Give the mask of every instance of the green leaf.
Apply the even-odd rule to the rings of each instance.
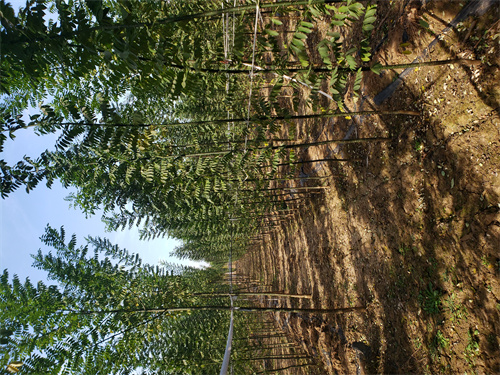
[[[300,23],[301,25],[310,29],[314,28],[314,25],[312,23],[304,21],[301,21]]]
[[[305,44],[299,39],[293,38],[292,40],[292,44],[294,44],[294,45],[303,49],[305,48]]]
[[[351,55],[357,52],[357,49],[358,48],[354,47],[350,49],[346,52],[346,55]]]
[[[424,21],[426,20],[421,19],[420,18],[419,23],[423,28],[429,29],[429,25],[428,22]]]
[[[350,69],[355,69],[357,65],[355,60],[353,56],[349,55],[347,56],[346,57],[346,61],[348,64]]]
[[[328,47],[328,46],[323,43],[324,44],[318,44],[318,46],[317,48],[320,55],[323,61],[326,65],[332,65],[332,63],[330,57],[330,51]]]
[[[294,45],[293,40],[292,42],[289,46],[289,48],[293,50],[294,52],[298,54],[302,52],[302,49],[301,49]],[[300,40],[299,41],[300,43]]]
[[[378,75],[379,75],[383,67],[380,63],[375,63],[374,65],[370,67],[370,70],[374,73]]]
[[[320,11],[319,11],[317,7],[313,6],[312,6],[308,8],[310,9],[309,10],[312,15],[317,18],[322,16],[324,14]],[[327,7],[328,7],[328,4],[324,5]]]
[[[302,39],[306,39],[307,37],[308,36],[300,32],[296,32],[294,35],[294,38]]]
[[[305,33],[310,33],[314,30],[307,28],[303,27],[299,26],[301,27],[298,27],[298,30]]]
[[[107,62],[111,61],[112,57],[112,53],[110,51],[106,50],[105,52],[104,50],[104,60]]]
[[[363,24],[365,25],[374,23],[376,21],[376,17],[374,16],[370,16],[372,17],[368,17],[364,19]]]
[[[334,88],[335,87],[330,86],[329,91],[334,95],[338,95],[339,93],[339,91]]]
[[[309,66],[309,63],[307,55],[303,52],[305,51],[300,51],[302,52],[298,54],[298,57],[301,64],[304,68]]]
[[[279,20],[274,18],[271,18],[272,23],[276,25],[278,25],[278,26],[283,24],[282,21]]]
[[[365,18],[371,17],[375,15],[376,11],[376,8],[372,8],[368,9],[365,15]]]
[[[85,0],[86,4],[97,19],[100,22],[102,20],[103,12],[103,4],[102,0]]]
[[[363,9],[364,7],[361,3],[357,2],[355,2],[353,3],[348,6],[350,10],[358,12],[356,11],[358,11]]]
[[[280,34],[277,31],[268,29],[264,29],[265,33],[266,33],[271,36],[277,36]]]
[[[341,36],[342,35],[338,32],[328,32],[327,35],[330,36],[335,39],[339,39]]]

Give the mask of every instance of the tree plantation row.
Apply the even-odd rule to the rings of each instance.
[[[197,373],[217,373],[222,361],[228,316],[227,287],[220,283],[222,271],[214,268],[199,270],[170,265],[154,266],[143,264],[137,254],[132,254],[101,238],[88,238],[86,246],[77,246],[75,235],[67,242],[64,229],[46,228],[43,243],[54,248],[56,254],[44,254],[40,251],[34,257],[34,266],[47,272],[50,279],[56,281],[60,287],[39,282],[35,285],[29,280],[22,282],[15,276],[10,284],[7,270],[0,277],[2,304],[2,327],[0,331],[0,343],[3,355],[2,364],[4,371],[36,374],[43,373],[157,373],[174,374]],[[276,349],[280,348],[283,356],[302,360],[300,366],[310,362],[297,347],[286,342],[284,336],[277,333],[271,322],[251,312],[262,310],[251,308],[251,302],[240,301],[249,312],[236,314],[237,336],[250,340],[236,340],[233,345],[232,358],[233,368],[239,373],[252,373],[258,369],[255,361],[274,358]],[[243,292],[250,285],[248,281],[239,281],[233,292],[235,296],[256,295]],[[256,340],[267,336],[276,338],[261,346]]]
[[[1,277],[1,367],[6,371],[30,374],[91,373],[197,374],[216,373],[221,365],[230,308],[229,286],[223,272],[230,253],[235,258],[242,256],[250,245],[300,207],[303,198],[322,190],[328,176],[308,176],[300,172],[302,166],[313,161],[302,159],[302,149],[331,144],[390,142],[388,135],[374,134],[367,138],[316,140],[297,133],[298,124],[359,116],[416,116],[420,113],[406,110],[357,112],[344,104],[347,93],[361,100],[360,87],[365,74],[378,75],[384,70],[448,64],[458,60],[434,61],[400,65],[384,65],[373,59],[371,36],[377,14],[377,5],[364,1],[321,0],[269,2],[97,0],[79,1],[30,1],[19,10],[0,0],[1,35],[0,116],[1,120],[0,147],[21,132],[33,132],[42,137],[53,133],[59,137],[55,145],[35,158],[26,157],[15,164],[0,160],[2,199],[21,187],[28,191],[58,182],[77,191],[68,198],[85,214],[92,215],[102,208],[109,231],[138,225],[143,239],[167,236],[183,241],[174,252],[177,257],[210,262],[211,267],[203,270],[142,264],[141,259],[103,239],[88,238],[88,245],[78,247],[74,236],[67,242],[64,231],[47,227],[42,240],[57,252],[34,255],[34,266],[47,272],[56,285],[23,281],[5,271]],[[236,374],[275,372],[279,367],[264,369],[250,358],[297,358],[282,368],[309,366],[312,362],[290,343],[272,339],[259,346],[253,340],[235,342],[232,360]],[[265,335],[281,335],[266,318],[256,298],[237,300],[242,312],[236,314],[237,337],[247,337],[260,330]],[[317,22],[329,23],[327,36],[317,41]],[[280,96],[292,89],[291,108],[280,105]],[[299,107],[298,91],[307,93],[308,113]],[[35,108],[38,113],[26,116],[26,110]],[[335,108],[325,109],[325,99]],[[239,292],[253,292],[243,285]],[[351,160],[328,159],[339,163]],[[460,60],[467,65],[477,61]]]

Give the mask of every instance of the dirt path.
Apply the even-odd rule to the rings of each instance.
[[[364,100],[346,101],[351,108],[418,110],[422,116],[382,116],[357,119],[353,137],[389,136],[391,142],[368,145],[328,146],[310,148],[301,155],[304,161],[329,157],[363,159],[355,162],[304,164],[303,173],[310,175],[333,175],[327,189],[306,199],[294,217],[273,231],[266,241],[252,249],[238,264],[238,268],[278,290],[294,293],[313,293],[313,301],[282,300],[279,305],[291,307],[334,307],[365,306],[365,311],[336,316],[308,316],[297,314],[277,314],[276,319],[325,369],[325,373],[500,373],[500,170],[500,77],[498,63],[500,32],[497,20],[499,8],[496,4],[486,15],[466,20],[442,39],[429,53],[430,60],[462,58],[481,59],[483,64],[475,66],[457,64],[435,68],[421,68],[409,75],[393,96],[378,107],[370,100],[392,81],[396,73],[367,77],[363,82]],[[380,61],[390,63],[409,62],[423,50],[434,37],[426,33],[419,20],[427,21],[429,30],[439,32],[460,10],[460,3],[434,2],[426,10],[412,3],[403,10],[403,5],[379,4],[379,17],[387,26],[388,37],[376,55]],[[342,137],[353,123],[348,120],[300,124],[297,133],[322,140]],[[374,32],[375,40],[383,38],[384,26]],[[408,39],[407,45],[402,44],[403,31]]]

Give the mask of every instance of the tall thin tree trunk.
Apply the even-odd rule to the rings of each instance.
[[[260,357],[241,358],[241,360],[253,361],[258,360],[279,360],[294,359],[298,360],[303,359],[311,359],[311,357],[306,355],[297,355],[293,354],[291,355],[272,355]]]
[[[311,299],[313,296],[306,294],[291,294],[280,292],[234,292],[230,295],[237,296],[275,296],[295,298],[302,298]],[[228,296],[230,293],[215,292],[210,293],[193,293],[193,295],[198,296]]]
[[[433,61],[402,64],[396,64],[380,65],[377,70],[384,70],[401,69],[431,66],[440,66],[463,63],[463,64],[478,65],[482,63],[480,60],[466,59],[448,59],[446,60],[439,60]],[[266,68],[259,68],[256,72],[263,73],[275,73],[279,70],[285,71],[288,73],[299,73],[313,71],[313,72],[324,73],[330,72],[334,69],[345,72],[356,72],[358,68],[354,69],[335,66],[334,68],[324,67],[294,68],[282,68],[278,67]],[[226,71],[233,74],[249,73],[249,69],[235,69]],[[373,67],[367,66],[360,67],[362,71],[371,71]],[[242,64],[247,65],[247,62]],[[292,77],[285,77],[289,79]]]
[[[342,308],[323,309],[319,308],[285,308],[247,307],[236,307],[232,308],[229,306],[193,306],[189,307],[174,307],[170,308],[140,309],[122,309],[100,310],[61,310],[65,312],[79,314],[83,315],[98,314],[123,313],[155,313],[170,312],[193,311],[229,311],[233,309],[237,311],[248,312],[281,312],[302,313],[325,314],[341,314],[358,311],[365,310],[365,306]]]
[[[378,111],[368,111],[344,112],[334,112],[317,114],[286,116],[261,116],[246,118],[223,119],[203,120],[199,121],[183,122],[159,123],[143,123],[139,124],[121,123],[96,123],[68,122],[60,123],[61,126],[70,125],[108,127],[129,127],[174,126],[180,126],[212,124],[219,124],[251,122],[258,122],[268,120],[290,120],[311,119],[332,118],[337,117],[358,116],[381,115],[400,115],[419,116],[421,112],[405,110],[399,110],[389,111],[382,110]],[[35,121],[32,126],[40,125]]]
[[[270,374],[270,373],[282,371],[293,368],[297,368],[311,366],[316,366],[316,364],[312,363],[305,363],[307,364],[302,364],[292,365],[284,367],[272,369],[267,369],[263,371],[253,373],[255,374],[253,375],[262,374]]]

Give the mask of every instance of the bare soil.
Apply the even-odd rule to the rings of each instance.
[[[313,295],[313,300],[290,298],[262,302],[268,306],[332,308],[360,306],[360,311],[337,315],[323,314],[274,313],[274,319],[314,360],[323,374],[412,373],[466,373],[489,374],[500,373],[500,138],[499,7],[497,3],[482,17],[471,17],[445,35],[428,54],[426,60],[465,58],[481,60],[480,66],[460,63],[438,67],[424,67],[412,72],[394,94],[378,107],[371,100],[394,79],[400,71],[389,71],[382,75],[368,74],[363,81],[361,100],[347,92],[346,105],[351,109],[416,110],[420,116],[379,116],[298,123],[296,138],[306,140],[340,139],[354,123],[353,138],[388,137],[390,141],[355,145],[310,147],[299,155],[303,161],[327,158],[352,159],[356,161],[303,163],[300,176],[331,176],[322,181],[297,180],[294,185],[327,187],[306,196],[291,217],[286,217],[279,227],[275,227],[237,263],[237,270],[279,291]],[[412,62],[434,38],[418,21],[424,18],[430,30],[438,34],[461,9],[460,2],[432,2],[424,8],[417,2],[379,2],[377,24],[372,36],[374,48],[388,35],[375,56],[382,63]],[[313,113],[303,99],[298,112]],[[337,108],[325,99],[324,108]],[[306,98],[307,88],[295,92]],[[290,101],[284,97],[282,106],[291,107]]]

